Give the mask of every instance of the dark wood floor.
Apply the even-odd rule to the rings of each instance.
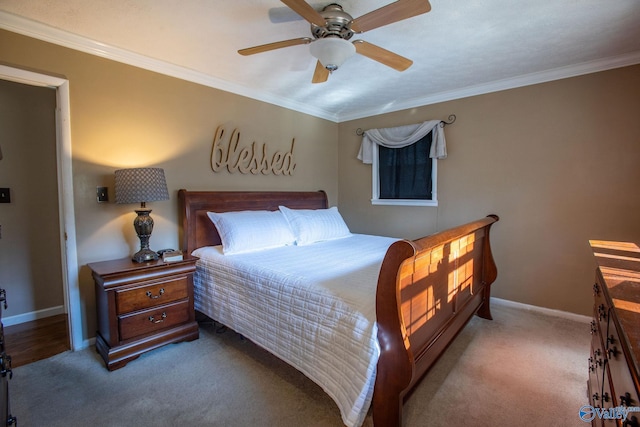
[[[12,358],[12,367],[17,367],[43,359],[47,358],[70,349],[67,321],[67,314],[62,314],[16,325],[8,326],[4,326],[5,343],[6,353]]]

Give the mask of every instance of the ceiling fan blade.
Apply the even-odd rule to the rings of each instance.
[[[327,81],[330,73],[321,63],[320,61],[317,61],[316,67],[314,73],[312,80],[312,83],[322,83]]]
[[[281,48],[310,43],[313,39],[306,37],[302,37],[304,38],[300,38],[270,43],[266,44],[238,50],[238,53],[245,56],[264,52]]]
[[[323,16],[319,13],[311,6],[303,0],[281,0],[282,2],[301,16],[309,22],[322,27],[326,25],[326,22]]]
[[[431,10],[431,6],[428,0],[398,0],[353,20],[351,28],[354,32],[359,33],[367,31],[402,20],[415,16],[429,12]]]
[[[356,48],[356,52],[359,54],[381,63],[398,71],[403,71],[410,67],[413,63],[413,61],[375,45],[362,40],[355,40],[353,43]]]

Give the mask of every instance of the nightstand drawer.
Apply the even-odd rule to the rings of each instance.
[[[126,340],[167,328],[189,321],[190,309],[189,301],[181,301],[176,303],[165,305],[147,310],[119,317],[119,324],[121,340]]]
[[[156,306],[174,301],[180,300],[188,297],[188,287],[187,276],[135,288],[117,291],[116,298],[117,314],[124,314],[139,310]]]

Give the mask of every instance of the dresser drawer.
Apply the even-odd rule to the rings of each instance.
[[[589,376],[590,390],[589,399],[593,402],[597,402],[599,406],[599,401],[602,395],[602,388],[604,372],[604,359],[602,355],[602,348],[601,341],[598,335],[592,335],[591,352],[588,360],[589,370]]]
[[[188,297],[188,278],[186,276],[149,284],[143,286],[116,291],[116,305],[118,314],[124,314],[140,310],[183,299]]]
[[[626,360],[620,340],[618,332],[615,326],[611,325],[609,328],[609,334],[607,338],[607,351],[608,365],[612,387],[612,396],[615,406],[640,406],[632,375],[629,369],[631,362]]]
[[[189,300],[181,301],[126,315],[120,316],[119,319],[120,337],[123,341],[184,323],[189,320],[190,310]]]
[[[603,385],[603,389],[601,401],[601,407],[605,410],[609,411],[615,406],[612,397],[612,389],[611,384],[608,377],[605,372]],[[603,416],[601,420],[600,417],[596,416],[595,420],[602,424],[603,427],[618,427],[618,420],[614,419],[605,417]]]

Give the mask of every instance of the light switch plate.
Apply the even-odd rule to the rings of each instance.
[[[0,188],[0,203],[10,203],[10,188]]]

